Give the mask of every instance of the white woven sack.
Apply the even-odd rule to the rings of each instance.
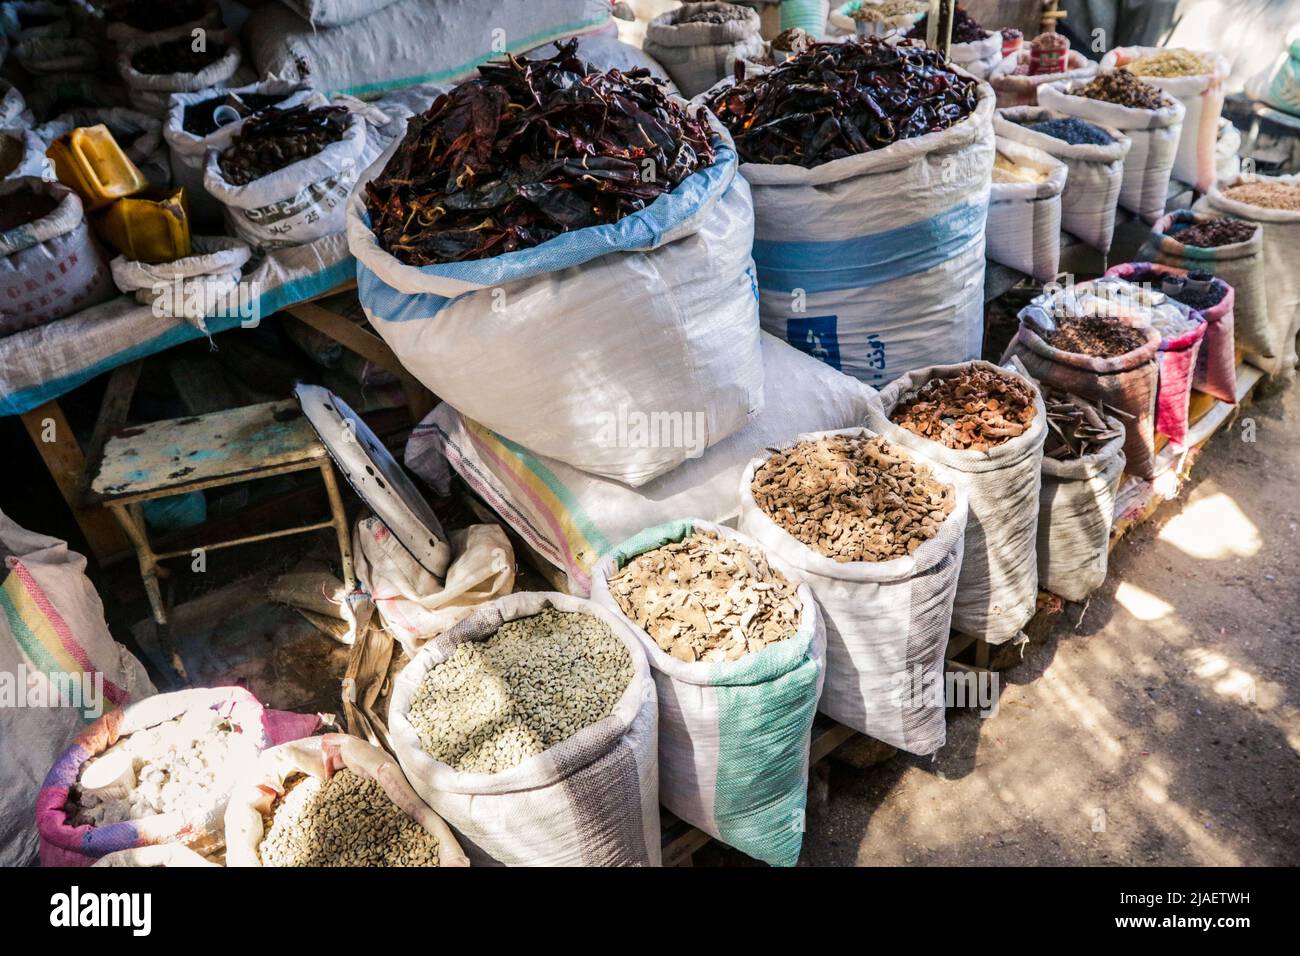
[[[395,679],[389,710],[390,738],[403,771],[419,796],[457,831],[474,865],[588,866],[659,865],[661,858],[657,760],[657,705],[655,687],[642,648],[627,623],[591,601],[551,592],[518,592],[481,607],[442,636],[428,642]],[[547,609],[591,615],[607,623],[632,656],[634,674],[613,713],[547,750],[496,774],[458,772],[425,752],[407,716],[414,694],[428,672],[449,657],[460,642],[490,638],[507,621],[533,616]]]
[[[131,61],[135,53],[144,48],[181,37],[190,37],[190,32],[183,28],[144,35],[123,45],[117,59],[117,70],[128,89],[128,95],[133,106],[148,115],[161,119],[166,115],[171,93],[190,92],[224,85],[233,77],[241,62],[241,49],[239,37],[228,30],[211,30],[204,35],[204,43],[226,47],[220,58],[194,73],[143,74],[133,67]]]
[[[1012,183],[992,182],[986,228],[986,257],[991,260],[1031,276],[1039,282],[1047,283],[1056,277],[1059,268],[1062,209],[1061,195],[1067,181],[1067,166],[1044,151],[1010,139],[998,137],[996,141],[997,150],[1018,165],[1037,170],[1047,175],[1047,179],[1039,183]]]
[[[226,93],[248,93],[286,96],[277,106],[285,109],[305,103],[310,99],[313,105],[324,105],[324,99],[304,85],[273,79],[235,88],[214,87],[193,92],[172,93],[161,131],[170,155],[171,172],[174,183],[185,188],[192,220],[203,222],[219,221],[222,205],[206,191],[204,184],[207,149],[212,148],[221,149],[228,145],[242,124],[243,119],[224,126],[205,136],[198,136],[184,129],[185,112],[189,107]]]
[[[9,128],[28,128],[32,126],[34,119],[32,112],[28,108],[22,92],[15,86],[7,80],[0,78],[0,127]]]
[[[130,260],[120,254],[110,264],[114,282],[120,291],[133,294],[139,303],[154,306],[154,313],[160,317],[181,318],[207,333],[206,317],[215,314],[232,301],[244,266],[251,257],[251,250],[244,241],[224,236],[193,236],[191,240],[191,255],[170,262],[152,263]]]
[[[26,530],[0,511],[0,547],[5,557],[0,573],[15,610],[0,618],[0,673],[16,676],[26,670],[29,677],[17,690],[25,695],[29,686],[49,693],[60,674],[43,659],[41,635],[59,640],[54,628],[65,627],[69,644],[64,646],[80,663],[78,669],[93,681],[95,673],[102,677],[102,707],[122,706],[157,693],[145,669],[129,650],[114,640],[106,623],[102,601],[86,573],[86,559],[58,539]],[[0,709],[0,867],[22,867],[36,863],[39,839],[33,823],[33,809],[49,766],[95,716],[74,706],[8,706]]]
[[[226,220],[232,232],[259,252],[280,247],[305,244],[343,230],[348,197],[366,161],[367,123],[363,114],[354,112],[349,115],[343,138],[326,146],[318,152],[243,185],[228,182],[220,169],[220,150],[208,147],[204,175],[204,189],[225,207]],[[304,103],[310,106],[324,105],[324,99],[316,93]]]
[[[28,176],[49,180],[55,180],[53,165],[45,152],[46,146],[44,141],[30,129],[20,128],[0,129],[0,137],[10,142],[10,146],[0,146],[0,151],[15,150],[18,154],[17,163],[3,175],[3,179]]]
[[[116,293],[100,248],[90,233],[79,196],[60,182],[32,177],[13,177],[0,181],[0,205],[11,192],[30,191],[53,198],[58,204],[47,214],[34,221],[0,233],[0,337],[65,317],[106,300]]]
[[[1120,433],[1094,452],[1079,459],[1061,460],[1044,457],[1037,525],[1036,549],[1039,587],[1072,601],[1081,602],[1104,582],[1107,574],[1109,539],[1115,513],[1116,500],[1126,461],[1123,450],[1125,440],[1123,422],[1109,416],[1106,422]]]
[[[872,413],[868,423],[876,431],[913,452],[919,459],[939,466],[969,498],[970,518],[965,530],[965,552],[953,610],[952,627],[962,633],[996,644],[1014,639],[1034,613],[1037,594],[1037,567],[1035,545],[1044,442],[1047,432],[1045,407],[1036,385],[1014,358],[1010,369],[982,362],[920,370],[901,377],[881,391],[881,411]],[[901,400],[933,377],[951,377],[968,366],[1016,374],[1035,389],[1035,417],[1026,432],[986,452],[951,449],[892,423],[888,416]]]
[[[942,685],[946,650],[968,516],[967,495],[956,486],[956,505],[933,538],[923,543],[911,556],[880,562],[840,562],[818,553],[775,524],[754,500],[751,488],[755,471],[767,460],[767,452],[749,463],[740,481],[741,515],[739,529],[760,543],[769,554],[785,562],[813,591],[825,619],[827,650],[826,680],[818,709],[836,721],[907,752],[921,755],[933,753],[944,745],[946,732],[944,703],[930,698],[914,699],[912,688]],[[804,434],[789,444],[835,434],[871,437],[875,432],[862,428]],[[936,478],[952,484],[951,477],[936,469]]]
[[[754,258],[757,268],[763,329],[834,367],[876,387],[911,369],[979,357],[983,334],[984,236],[994,150],[992,124],[995,97],[988,84],[980,83],[978,107],[970,116],[948,129],[895,143],[883,149],[835,160],[810,169],[791,164],[744,163],[740,170],[753,191],[755,223]]]
[[[628,623],[645,651],[656,686],[659,709],[659,774],[661,803],[677,817],[753,857],[773,865],[795,866],[800,852],[808,786],[811,729],[825,675],[825,627],[810,587],[799,583],[800,621],[795,633],[757,653],[726,663],[680,661],[662,650],[652,637],[625,615],[609,586],[612,577],[637,555],[701,531],[763,551],[759,543],[731,529],[705,521],[686,519],[659,525],[630,538],[602,560],[593,573],[592,600]],[[800,581],[796,571],[769,554],[770,566],[791,581]]]
[[[288,7],[313,25],[329,27],[344,25],[365,17],[389,5],[395,0],[282,0]]]
[[[1041,107],[1023,106],[997,110],[994,120],[994,131],[999,138],[1013,140],[1042,151],[1064,162],[1068,172],[1061,198],[1061,227],[1066,232],[1104,253],[1108,251],[1113,238],[1116,211],[1124,173],[1124,161],[1131,147],[1130,139],[1119,130],[1102,128],[1116,141],[1107,145],[1073,144],[1027,128],[1036,123],[1066,116]]]
[[[1199,192],[1205,192],[1216,179],[1216,146],[1225,92],[1224,83],[1231,71],[1231,65],[1224,55],[1198,50],[1210,56],[1214,63],[1212,71],[1204,75],[1167,77],[1140,75],[1141,80],[1160,89],[1183,104],[1185,111],[1180,138],[1172,169],[1173,178],[1191,185]],[[1121,68],[1141,56],[1161,52],[1161,47],[1120,47],[1109,51],[1101,61],[1101,70]]]
[[[586,473],[557,461],[541,457],[486,430],[443,403],[412,431],[404,463],[440,493],[447,494],[453,470],[535,551],[567,576],[570,593],[589,594],[592,570],[599,558],[644,528],[687,515],[733,525],[739,512],[736,486],[747,463],[764,448],[789,441],[802,432],[857,426],[866,420],[867,408],[878,400],[874,390],[764,333],[762,351],[766,384],[764,408],[747,426],[706,451],[700,458],[685,463],[639,488]]]
[[[285,794],[285,783],[298,773],[327,781],[337,772],[344,769],[379,784],[387,798],[438,841],[438,867],[468,867],[469,862],[451,829],[414,791],[392,756],[373,744],[349,734],[333,733],[289,741],[264,750],[233,788],[222,818],[228,867],[261,867],[260,847],[267,832],[267,822],[278,796]]]
[[[369,320],[415,377],[466,416],[537,453],[636,487],[678,466],[739,429],[761,408],[763,378],[751,251],[753,215],[747,183],[736,175],[737,160],[730,139],[715,119],[717,159],[645,208],[612,224],[573,230],[534,247],[487,259],[416,267],[403,264],[378,245],[362,198],[364,183],[381,171],[396,144],[366,172],[348,207],[348,244],[357,261],[358,294]]]
[[[1186,107],[1175,99],[1170,105],[1153,110],[1133,108],[1071,94],[1074,84],[1052,82],[1039,90],[1039,106],[1083,119],[1105,128],[1120,130],[1131,140],[1131,147],[1124,159],[1124,174],[1118,203],[1152,223],[1163,214]]]
[[[1230,199],[1223,192],[1241,180],[1214,183],[1207,194],[1192,207],[1199,212],[1207,211],[1231,216],[1260,224],[1263,232],[1263,279],[1267,304],[1268,323],[1274,334],[1280,338],[1280,363],[1275,372],[1288,379],[1294,376],[1297,363],[1296,338],[1300,328],[1300,211],[1265,208]],[[1255,176],[1254,179],[1300,187],[1300,174],[1286,176]]]
[[[707,90],[723,78],[732,74],[736,59],[751,59],[761,57],[765,49],[759,15],[753,9],[743,8],[744,18],[720,24],[700,23],[675,23],[684,11],[703,12],[726,9],[736,10],[735,4],[704,2],[669,11],[654,18],[647,26],[643,50],[663,66],[684,97],[693,97]]]

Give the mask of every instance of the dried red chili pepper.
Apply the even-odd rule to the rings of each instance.
[[[602,73],[577,57],[577,41],[567,41],[548,59],[513,58],[479,66],[480,75],[437,98],[425,113],[410,120],[405,137],[379,176],[366,185],[365,200],[379,245],[402,262],[416,266],[484,258],[540,244],[569,230],[614,222],[645,207],[715,159],[707,120],[669,99],[663,86],[644,69]]]
[[[810,168],[840,158],[883,148],[892,143],[948,128],[971,114],[978,103],[978,83],[949,69],[933,50],[910,44],[891,45],[875,37],[836,43],[819,43],[775,69],[747,79],[742,76],[734,86],[721,90],[710,99],[709,106],[732,133],[742,160],[754,163],[799,165]]]

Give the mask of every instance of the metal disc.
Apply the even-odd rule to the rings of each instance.
[[[346,480],[367,505],[422,567],[439,578],[444,577],[451,559],[451,550],[439,520],[405,472],[361,418],[342,399],[321,386],[298,384],[294,390],[305,415]]]

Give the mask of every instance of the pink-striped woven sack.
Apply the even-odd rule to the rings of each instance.
[[[1199,310],[1205,321],[1206,327],[1198,355],[1192,387],[1229,404],[1236,404],[1235,289],[1221,278],[1215,277],[1211,283],[1224,294],[1217,304],[1208,309]],[[1117,265],[1106,272],[1106,276],[1120,277],[1132,282],[1156,281],[1163,275],[1186,276],[1188,269],[1148,262],[1136,262]]]
[[[225,799],[190,812],[173,812],[101,826],[71,824],[67,808],[70,792],[87,760],[101,753],[128,734],[170,720],[196,708],[210,708],[220,713],[249,738],[250,750],[256,754],[275,744],[311,735],[320,725],[319,715],[291,713],[266,709],[251,692],[239,686],[210,689],[194,689],[153,696],[107,713],[83,730],[50,768],[36,801],[36,824],[40,839],[40,858],[43,866],[88,866],[106,854],[135,847],[174,842],[210,849],[218,847],[224,835],[223,820]]]

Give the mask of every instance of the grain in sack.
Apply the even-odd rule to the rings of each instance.
[[[1126,435],[1124,447],[1127,471],[1143,479],[1155,478],[1154,424],[1159,371],[1158,356],[1161,335],[1153,329],[1125,325],[1122,320],[1094,316],[1080,319],[1074,315],[1068,303],[1061,301],[1068,290],[1057,289],[1036,298],[1019,313],[1020,325],[1003,358],[1004,363],[1015,356],[1035,381],[1090,400],[1102,402],[1124,414]]]
[[[869,418],[870,427],[923,461],[930,463],[964,492],[969,508],[963,557],[952,614],[952,628],[994,644],[1014,640],[1034,613],[1037,589],[1034,546],[1043,446],[1047,430],[1041,395],[1020,367],[1010,371],[980,360],[956,366],[939,366],[907,373],[881,391],[881,409]]]
[[[391,755],[359,738],[337,733],[286,742],[262,752],[233,790],[223,818],[228,867],[461,867],[470,865],[454,834],[442,819],[417,796]]]
[[[1230,292],[1223,283],[1203,273],[1186,274],[1170,273],[1148,263],[1123,263],[1108,270],[1104,278],[1150,286],[1157,299],[1162,293],[1166,300],[1144,310],[1162,336],[1156,430],[1178,448],[1186,446],[1191,395],[1211,347],[1215,350],[1215,367],[1221,376],[1229,349],[1225,349],[1222,331],[1217,322],[1212,325],[1202,310],[1196,307],[1201,300],[1214,300],[1216,309]],[[1235,368],[1231,377],[1232,391],[1226,401],[1235,404]],[[1202,286],[1207,287],[1199,293],[1193,291]]]
[[[1172,212],[1158,221],[1139,253],[1141,259],[1174,272],[1203,272],[1213,275],[1228,291],[1219,304],[1203,311],[1212,327],[1208,334],[1205,361],[1214,363],[1221,369],[1217,374],[1206,368],[1204,384],[1198,379],[1197,387],[1225,401],[1235,401],[1236,348],[1241,347],[1246,361],[1266,370],[1271,365],[1276,369],[1279,346],[1271,341],[1263,279],[1262,228],[1257,224],[1208,213],[1198,213],[1185,209]],[[1233,375],[1229,379],[1223,367],[1228,361],[1213,344],[1221,339],[1212,329],[1214,323],[1230,323]]]
[[[65,317],[106,300],[116,294],[107,263],[86,222],[80,197],[59,182],[31,177],[18,177],[0,181],[0,337]]]
[[[1123,421],[1102,405],[1043,386],[1043,396],[1050,427],[1044,451],[1042,481],[1038,507],[1036,550],[1039,586],[1070,601],[1082,602],[1103,583],[1107,575],[1109,542],[1118,492],[1125,466]]]
[[[803,435],[753,459],[742,476],[740,529],[809,585],[824,617],[826,632],[826,676],[819,709],[835,721],[915,755],[935,753],[946,739],[944,696],[916,688],[942,688],[944,664],[968,513],[967,495],[906,450],[862,427]]]
[[[1231,71],[1231,65],[1222,54],[1181,49],[1137,46],[1115,48],[1103,56],[1101,70],[1122,69],[1128,71],[1182,103],[1186,111],[1172,170],[1173,178],[1191,185],[1199,192],[1207,191],[1216,178],[1217,159],[1216,150],[1225,91],[1224,83]]]
[[[806,806],[811,729],[825,672],[825,629],[810,588],[746,536],[713,523],[690,519],[652,527],[627,540],[601,561],[593,573],[592,600],[629,621],[649,661],[659,704],[659,774],[661,803],[679,818],[756,859],[790,867],[798,861],[802,840],[802,821]]]
[[[1192,383],[1200,348],[1206,329],[1202,316],[1158,289],[1138,287],[1122,275],[1126,270],[1119,268],[1120,276],[1108,277],[1076,285],[1073,290],[1081,301],[1099,295],[1095,301],[1099,306],[1095,314],[1117,317],[1127,324],[1156,329],[1160,336],[1155,424],[1155,431],[1166,436],[1175,450],[1181,450],[1186,442]]]
[[[658,865],[661,859],[657,761],[657,706],[654,682],[640,644],[627,622],[591,601],[557,593],[519,592],[487,604],[423,647],[394,680],[388,723],[392,745],[407,779],[420,797],[457,831],[473,864],[556,866]]]
[[[1059,137],[1077,129],[1074,125],[1084,122],[1037,106],[1022,106],[998,110],[993,118],[996,137],[1019,142],[1042,151],[1064,163],[1067,168],[1067,176],[1061,195],[1061,229],[1104,253],[1109,250],[1114,233],[1116,210],[1124,175],[1124,162],[1131,147],[1130,139],[1118,130],[1095,127],[1099,134],[1092,137],[1102,142],[1073,142]],[[1059,136],[1043,130],[1055,130]],[[1062,128],[1061,122],[1072,124]]]
[[[1300,175],[1274,176],[1253,175],[1228,182],[1216,182],[1194,206],[1195,211],[1216,213],[1259,224],[1262,232],[1263,281],[1270,335],[1278,346],[1276,367],[1264,369],[1288,379],[1294,376],[1297,362],[1296,337],[1300,327]]]
[[[1065,164],[1043,151],[1016,141],[999,137],[996,141],[996,154],[991,186],[985,236],[987,259],[1029,275],[1039,282],[1049,282],[1055,278],[1059,270],[1062,211],[1062,193],[1066,185],[1068,169]]]
[[[760,30],[760,17],[754,9],[731,3],[706,2],[689,4],[659,15],[647,25],[643,50],[662,65],[683,96],[689,98],[703,92],[725,77],[731,75],[736,59],[751,60],[762,57],[765,47]]]
[[[1124,158],[1124,171],[1118,203],[1150,222],[1155,222],[1164,212],[1173,165],[1180,139],[1185,108],[1181,102],[1157,91],[1155,97],[1144,98],[1130,97],[1128,101],[1148,104],[1134,107],[1123,103],[1133,83],[1145,85],[1121,70],[1098,75],[1086,83],[1051,83],[1039,90],[1039,105],[1049,110],[1083,119],[1106,128],[1120,131],[1130,140],[1131,146]],[[1094,98],[1090,93],[1115,97],[1120,103]]]

